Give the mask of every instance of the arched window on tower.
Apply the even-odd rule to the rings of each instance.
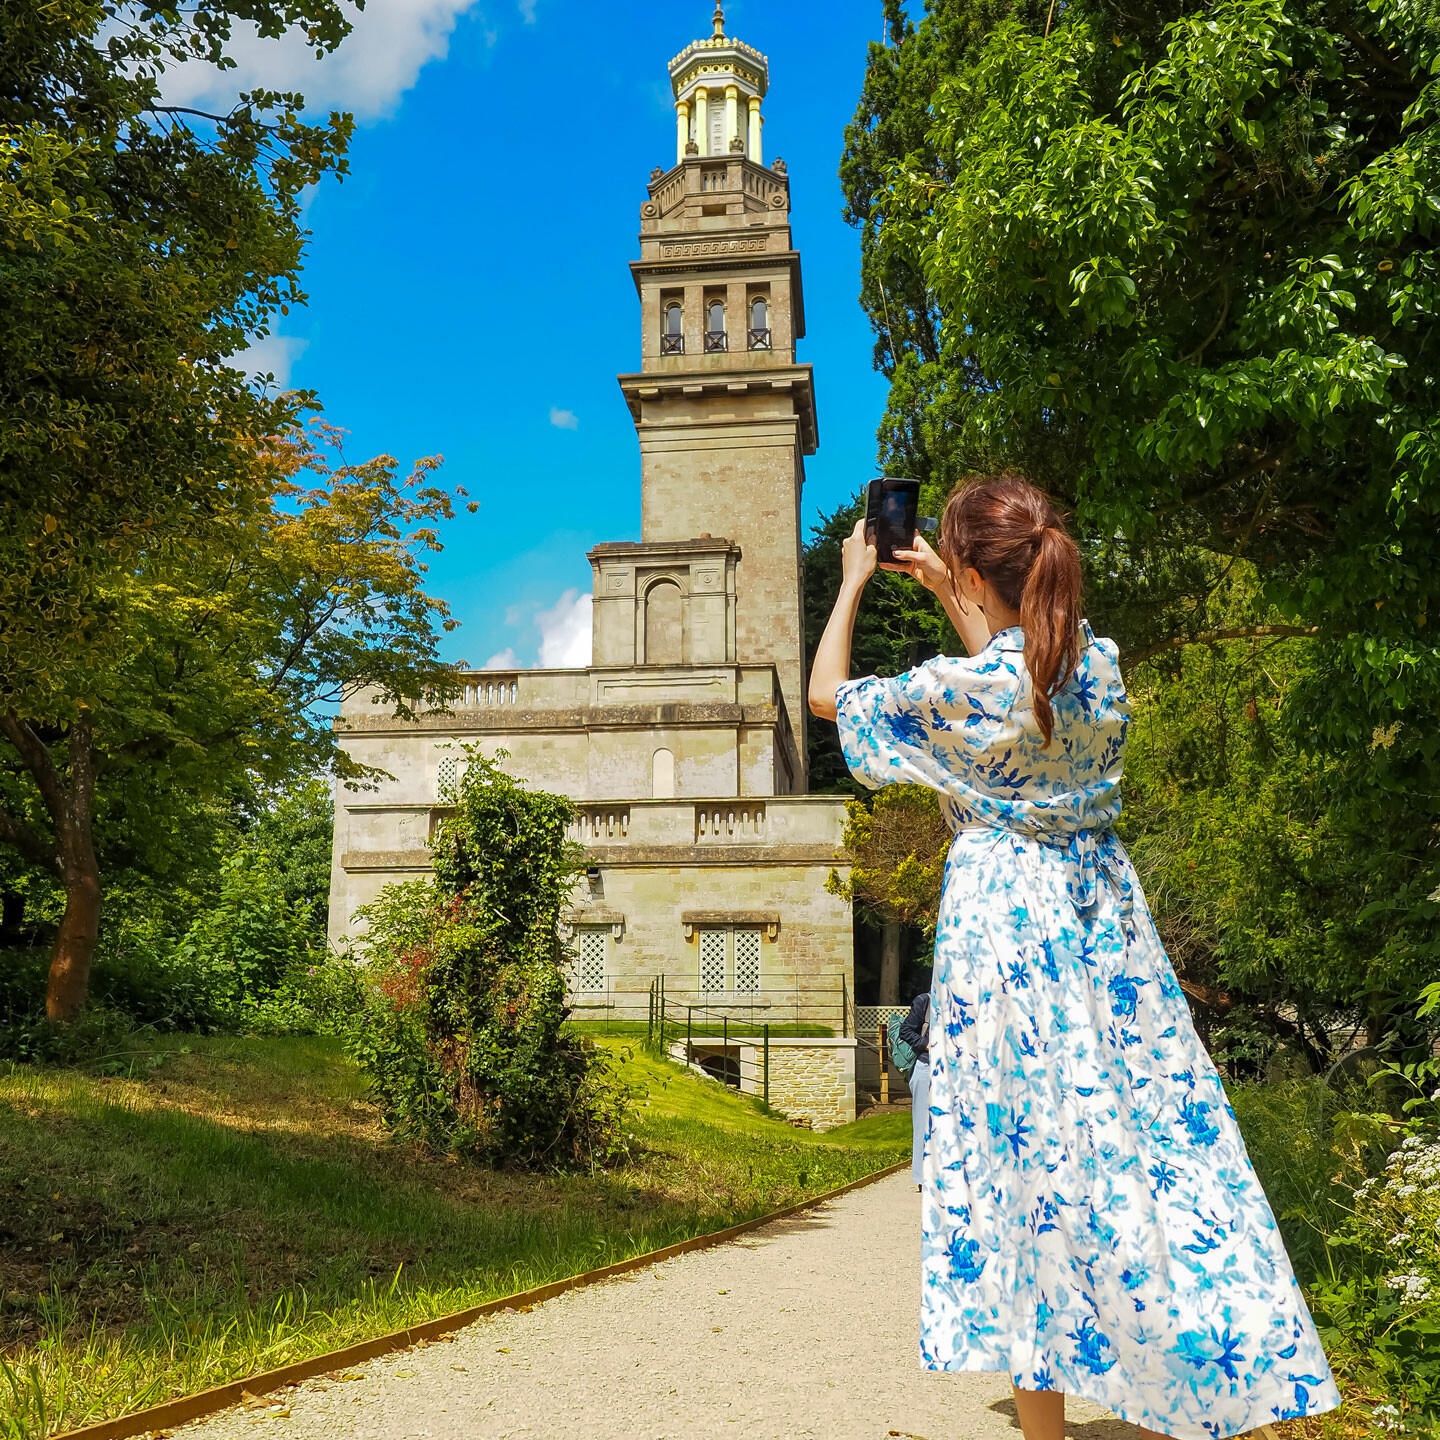
[[[683,313],[680,301],[669,301],[664,305],[661,341],[661,354],[684,354]]]
[[[673,752],[665,748],[655,750],[652,759],[652,799],[669,799],[675,797],[675,764]]]
[[[762,295],[753,297],[750,303],[750,310],[748,334],[748,348],[752,350],[771,350],[771,333],[767,298]]]
[[[684,663],[683,602],[679,586],[672,581],[662,580],[650,586],[645,598],[645,665]]]
[[[719,299],[713,299],[707,302],[706,310],[707,316],[707,327],[705,337],[705,349],[707,353],[722,352],[728,349],[725,322],[725,303]]]

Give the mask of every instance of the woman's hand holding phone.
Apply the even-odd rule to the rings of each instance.
[[[897,563],[885,565],[887,570],[908,574],[933,593],[940,594],[951,590],[951,581],[947,565],[922,536],[917,533],[910,549],[896,548],[893,552]]]
[[[877,548],[867,535],[866,522],[863,517],[857,523],[851,535],[844,540],[842,547],[842,575],[844,585],[854,589],[863,589],[877,567]]]

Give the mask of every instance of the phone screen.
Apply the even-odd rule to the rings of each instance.
[[[886,479],[872,482],[867,517],[880,562],[893,561],[895,549],[911,549],[917,529],[916,518],[919,489],[918,481]]]
[[[888,538],[887,549],[908,549],[914,536],[915,498],[913,494],[903,490],[886,490],[883,496],[877,530]]]

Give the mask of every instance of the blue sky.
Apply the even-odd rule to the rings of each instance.
[[[591,588],[585,551],[597,541],[639,538],[639,448],[614,375],[639,367],[639,312],[629,272],[649,170],[674,163],[674,128],[666,65],[675,52],[710,31],[707,0],[666,0],[642,6],[583,0],[371,0],[339,54],[319,66],[295,47],[241,46],[241,67],[225,84],[295,86],[317,107],[342,106],[358,114],[349,180],[320,187],[309,207],[308,308],[293,312],[257,355],[291,384],[318,390],[330,421],[349,429],[351,457],[444,455],[442,478],[464,487],[481,508],[450,523],[429,578],[464,624],[446,640],[446,658],[481,665],[496,655],[526,666],[570,660],[585,617],[573,602]],[[871,331],[858,305],[858,234],[842,222],[837,163],[863,75],[867,42],[882,35],[880,0],[810,4],[732,0],[726,29],[769,55],[772,90],[766,104],[766,158],[785,157],[792,181],[794,239],[803,256],[808,332],[799,356],[815,365],[822,446],[808,464],[806,525],[854,493],[870,475],[885,384],[870,368]],[[188,99],[217,99],[215,78],[197,74],[174,82]],[[536,507],[529,531],[516,544],[513,506]]]

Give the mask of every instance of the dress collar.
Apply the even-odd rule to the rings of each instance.
[[[995,632],[985,646],[986,651],[993,649],[999,651],[1023,651],[1025,647],[1025,639],[1023,629],[1020,625],[1014,625]],[[1086,647],[1094,645],[1095,638],[1088,619],[1081,619],[1080,630]]]

